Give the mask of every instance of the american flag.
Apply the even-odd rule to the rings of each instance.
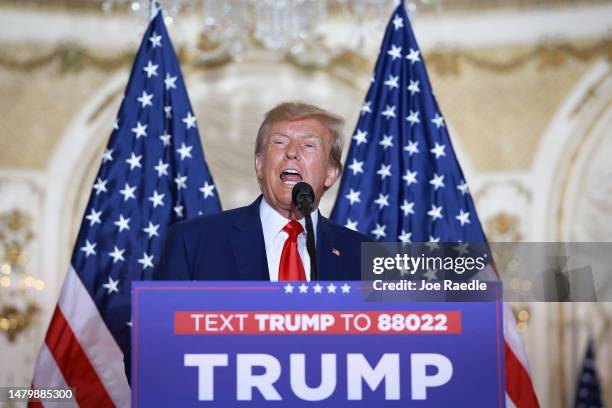
[[[378,241],[480,243],[486,241],[472,198],[452,146],[446,124],[433,93],[424,62],[402,1],[394,11],[386,30],[370,87],[363,103],[347,157],[345,170],[331,217],[333,221],[363,233]],[[506,362],[506,386],[508,406],[534,407],[538,404],[527,369],[527,360],[511,314],[506,306],[504,323]]]
[[[80,406],[125,407],[130,405],[130,391],[124,370],[123,355],[130,348],[131,314],[131,281],[150,279],[161,250],[162,240],[170,225],[183,219],[221,210],[214,184],[205,162],[195,117],[189,101],[177,58],[164,23],[160,10],[149,24],[136,57],[122,103],[92,189],[61,293],[39,355],[32,384],[34,388],[76,387],[76,403]]]
[[[589,339],[586,352],[584,357],[582,369],[579,375],[575,397],[574,408],[600,408],[604,406],[596,367],[593,339]]]

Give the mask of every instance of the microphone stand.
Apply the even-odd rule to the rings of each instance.
[[[318,273],[317,268],[317,261],[315,239],[314,234],[314,230],[311,216],[310,211],[302,212],[304,214],[306,225],[307,240],[306,243],[307,249],[310,259],[310,281],[316,281]]]

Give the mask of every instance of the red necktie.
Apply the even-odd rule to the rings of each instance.
[[[293,220],[286,224],[286,226],[282,229],[289,234],[283,247],[279,267],[279,281],[305,281],[306,279],[304,267],[302,263],[298,249],[297,236],[304,231],[302,225],[297,221]]]

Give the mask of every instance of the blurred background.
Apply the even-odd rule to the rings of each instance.
[[[612,241],[612,0],[421,0],[407,3],[434,89],[489,241]],[[149,0],[0,0],[0,362],[0,386],[29,386],[35,360],[63,281],[86,202],[126,86],[131,63],[148,21]],[[322,106],[347,118],[345,135],[347,146],[362,104],[393,2],[384,0],[164,0],[165,20],[179,57],[207,158],[224,210],[248,204],[259,194],[253,170],[254,138],[264,112],[280,101],[299,99]],[[542,407],[566,407],[574,405],[588,340],[593,340],[596,368],[604,400],[612,407],[612,303],[513,303],[513,310],[530,360],[532,377]],[[328,215],[335,199],[335,188],[322,201],[322,212]],[[511,284],[529,291],[532,281],[516,278]]]

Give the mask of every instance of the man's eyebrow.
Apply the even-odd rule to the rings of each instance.
[[[304,135],[302,135],[299,137],[306,138],[314,138],[321,139],[321,138],[318,134],[312,133],[308,133]],[[270,136],[281,136],[288,137],[290,136],[280,131],[276,131],[272,133],[271,132]]]

